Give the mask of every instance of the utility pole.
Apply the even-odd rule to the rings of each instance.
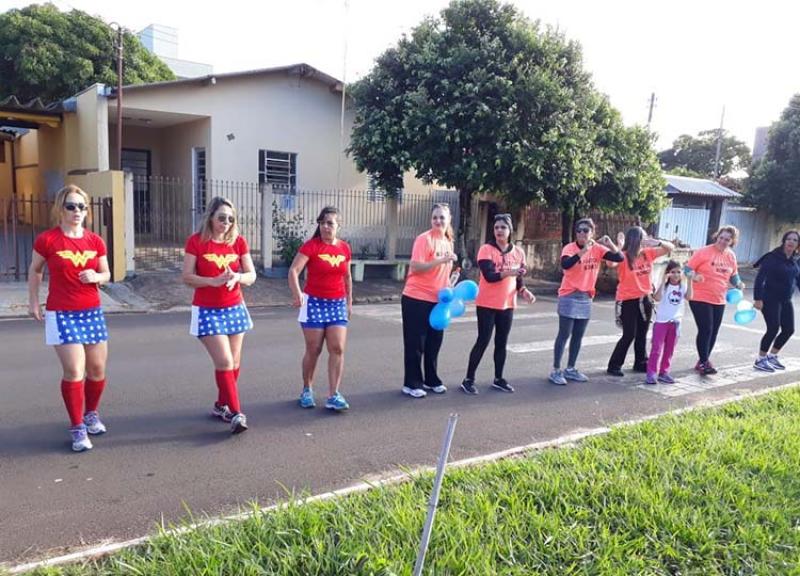
[[[725,106],[723,106],[722,111],[719,131],[717,141],[715,162],[714,173],[716,179],[720,178],[719,177],[719,169],[721,154],[721,146],[723,135],[723,128],[725,113]]]
[[[655,101],[655,93],[654,91],[651,95],[650,100],[648,117],[647,124],[648,129],[649,129],[651,124],[653,113]]]
[[[116,166],[117,170],[122,170],[122,115],[123,93],[123,27],[116,23],[110,23],[112,27],[116,26],[117,38],[115,43],[117,62],[117,127],[116,136],[117,162]]]

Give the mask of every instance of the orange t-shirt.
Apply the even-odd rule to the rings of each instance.
[[[479,291],[476,301],[476,306],[500,310],[512,309],[516,307],[517,293],[517,276],[506,277],[496,282],[488,282],[481,273],[479,284]],[[506,270],[517,270],[525,266],[525,255],[519,247],[513,245],[510,251],[503,253],[495,246],[491,244],[484,244],[480,249],[477,256],[477,260],[491,260],[494,265],[495,271],[499,273]]]
[[[731,286],[730,281],[731,277],[739,272],[735,253],[729,247],[722,253],[713,245],[708,245],[696,251],[689,260],[687,264],[694,272],[703,276],[703,282],[694,282],[692,300],[712,304],[726,304],[726,290]]]
[[[633,269],[629,268],[627,254],[624,255],[624,261],[618,265],[617,269],[618,277],[618,284],[616,294],[616,300],[619,301],[638,299],[648,294],[652,293],[652,283],[651,279],[652,265],[657,256],[655,248],[643,248],[640,253],[633,263]]]
[[[421,272],[410,269],[406,279],[403,295],[416,299],[431,302],[438,302],[438,290],[449,285],[449,278],[453,264],[449,263],[437,266],[425,272]],[[430,230],[417,236],[413,245],[411,258],[412,262],[427,263],[439,258],[454,254],[453,243],[441,234]]]
[[[599,273],[601,260],[608,251],[606,247],[594,243],[590,249],[581,257],[580,261],[567,270],[563,270],[563,278],[558,292],[558,296],[565,296],[576,291],[587,292],[592,298],[596,295],[595,284]],[[579,253],[581,249],[576,242],[572,242],[563,248],[561,256],[571,257]]]

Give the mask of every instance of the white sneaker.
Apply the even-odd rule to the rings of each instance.
[[[430,391],[436,394],[442,394],[446,393],[447,389],[445,385],[441,384],[436,386],[428,386],[427,384],[423,384],[423,388],[428,391]]]
[[[236,434],[240,434],[248,429],[246,416],[241,412],[234,415],[231,420],[231,433],[235,435]]]
[[[561,370],[555,369],[549,374],[548,380],[552,383],[556,385],[562,386],[566,386],[567,382]]]
[[[410,388],[403,385],[402,393],[410,396],[414,398],[424,398],[427,394],[425,390],[416,388]]]
[[[103,434],[107,431],[106,427],[100,419],[97,411],[91,411],[84,414],[83,421],[87,429],[88,434],[95,435]]]
[[[91,450],[93,446],[88,436],[86,424],[80,424],[80,425],[70,428],[70,430],[72,441],[72,450],[76,452]]]
[[[764,357],[760,357],[756,360],[754,364],[754,368],[758,370],[770,373],[774,373],[775,369],[769,361],[765,355]]]

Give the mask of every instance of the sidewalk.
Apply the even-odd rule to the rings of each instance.
[[[181,282],[179,273],[173,272],[143,274],[123,282],[107,284],[101,288],[101,303],[106,313],[137,312],[153,312],[188,309],[191,304],[193,290]],[[290,306],[292,302],[287,280],[283,278],[267,278],[259,276],[254,285],[243,289],[248,307]],[[363,282],[354,283],[354,303],[359,304],[399,301],[404,283],[387,279],[368,279]],[[28,313],[28,301],[27,284],[23,282],[0,283],[0,318],[26,317]],[[526,284],[538,295],[555,295],[559,283],[527,277]],[[46,302],[47,287],[45,282],[40,293],[40,302]]]

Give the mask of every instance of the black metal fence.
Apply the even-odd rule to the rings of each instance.
[[[26,280],[32,256],[33,243],[37,235],[56,225],[51,219],[53,200],[19,196],[13,196],[0,199],[0,262],[0,281],[15,281]],[[86,228],[103,237],[107,245],[109,265],[113,267],[113,237],[111,233],[113,222],[111,198],[92,198],[89,205],[90,215],[86,222]]]

